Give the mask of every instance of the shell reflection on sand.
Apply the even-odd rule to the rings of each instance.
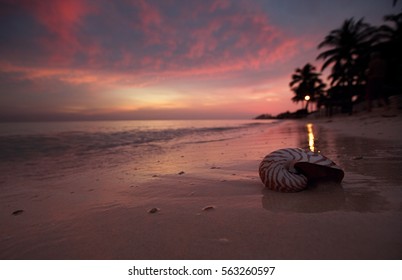
[[[276,192],[266,189],[263,190],[262,204],[265,209],[274,212],[310,213],[316,213],[339,210],[343,208],[345,201],[345,196],[343,188],[340,184],[331,182],[324,182],[317,185],[313,188],[308,189],[302,192],[294,193],[288,193]]]

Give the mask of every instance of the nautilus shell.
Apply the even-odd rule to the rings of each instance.
[[[332,161],[323,155],[299,148],[288,148],[277,150],[267,155],[262,161],[259,166],[259,174],[262,181],[267,188],[277,191],[286,192],[296,192],[306,189],[309,182],[320,180],[326,180],[340,183],[344,176],[343,170]]]

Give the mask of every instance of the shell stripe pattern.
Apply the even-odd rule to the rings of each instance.
[[[265,186],[275,191],[288,192],[295,192],[303,190],[307,187],[307,177],[300,173],[294,168],[294,164],[298,162],[306,162],[334,168],[339,168],[333,161],[320,154],[298,148],[288,148],[286,149],[280,149],[269,154],[261,161],[259,168],[259,174],[261,179]]]

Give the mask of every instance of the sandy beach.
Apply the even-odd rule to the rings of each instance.
[[[50,174],[43,182],[14,177],[12,186],[3,184],[0,196],[0,259],[398,259],[402,258],[402,175],[400,171],[402,159],[401,113],[389,117],[375,112],[328,119],[287,120],[275,125],[264,127],[257,126],[226,134],[216,141],[200,141],[191,137],[169,143],[169,149],[137,161],[117,165],[104,169],[79,171],[60,177]],[[341,185],[319,183],[305,191],[297,193],[278,193],[265,189],[258,176],[258,165],[264,156],[274,150],[287,147],[312,148],[308,138],[314,137],[314,149],[329,157],[345,170],[345,177]]]

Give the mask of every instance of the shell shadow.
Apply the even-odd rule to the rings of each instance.
[[[262,205],[264,209],[272,212],[305,213],[319,213],[338,210],[343,208],[345,203],[345,194],[342,185],[339,183],[324,181],[316,182],[303,191],[294,193],[287,193],[277,192],[264,188],[262,192],[263,195],[262,200]]]

